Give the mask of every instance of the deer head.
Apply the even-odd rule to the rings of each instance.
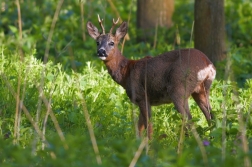
[[[106,34],[105,31],[103,24],[102,25],[103,20],[100,19],[99,14],[98,16],[98,20],[100,25],[102,29],[102,33],[99,33],[98,29],[89,21],[88,23],[87,21],[87,26],[88,32],[91,37],[96,40],[97,44],[97,54],[101,60],[107,61],[111,59],[115,54],[116,56],[115,52],[118,52],[118,47],[117,49],[118,44],[123,37],[127,34],[127,29],[128,27],[126,22],[122,22],[120,26],[116,30],[116,32],[114,36],[112,33],[113,29],[116,24],[118,23],[119,19],[119,17],[115,22],[113,18],[113,23],[112,28],[111,28],[109,33]]]

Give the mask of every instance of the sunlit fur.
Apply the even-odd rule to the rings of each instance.
[[[214,66],[207,56],[200,51],[195,49],[183,49],[167,52],[154,57],[147,56],[138,60],[130,60],[124,57],[118,48],[118,44],[121,38],[125,36],[127,32],[127,23],[124,21],[116,31],[115,35],[109,33],[104,35],[99,33],[97,28],[90,22],[87,22],[87,28],[90,36],[98,42],[97,51],[101,48],[104,48],[106,53],[106,58],[102,59],[114,81],[121,85],[125,89],[128,96],[133,103],[139,106],[140,112],[138,125],[139,137],[144,129],[148,128],[148,136],[151,137],[152,133],[152,126],[148,121],[151,115],[151,105],[159,105],[167,103],[173,103],[178,111],[182,114],[183,118],[192,119],[188,104],[188,98],[192,96],[204,114],[209,123],[212,118],[211,107],[209,101],[209,96],[211,84],[215,77],[216,71]],[[99,55],[100,58],[103,55]],[[113,42],[113,47],[111,44]]]

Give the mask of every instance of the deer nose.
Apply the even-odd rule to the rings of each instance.
[[[97,51],[97,55],[100,57],[107,57],[106,51],[104,49],[100,49]]]

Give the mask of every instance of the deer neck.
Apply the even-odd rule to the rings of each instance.
[[[107,68],[109,73],[113,79],[113,80],[119,84],[124,87],[126,86],[126,80],[128,76],[128,70],[130,62],[131,61],[127,59],[119,52],[121,51],[117,51],[118,53],[111,59],[106,61],[106,59],[104,62]]]

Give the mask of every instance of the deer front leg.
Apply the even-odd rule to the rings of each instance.
[[[148,102],[147,104],[147,106],[145,102],[142,102],[138,104],[139,106],[140,111],[138,124],[138,128],[139,132],[138,133],[138,137],[142,137],[143,130],[146,129],[147,129],[147,135],[149,139],[151,139],[153,131],[152,126],[152,125],[149,121],[150,116],[151,118],[151,108]]]

